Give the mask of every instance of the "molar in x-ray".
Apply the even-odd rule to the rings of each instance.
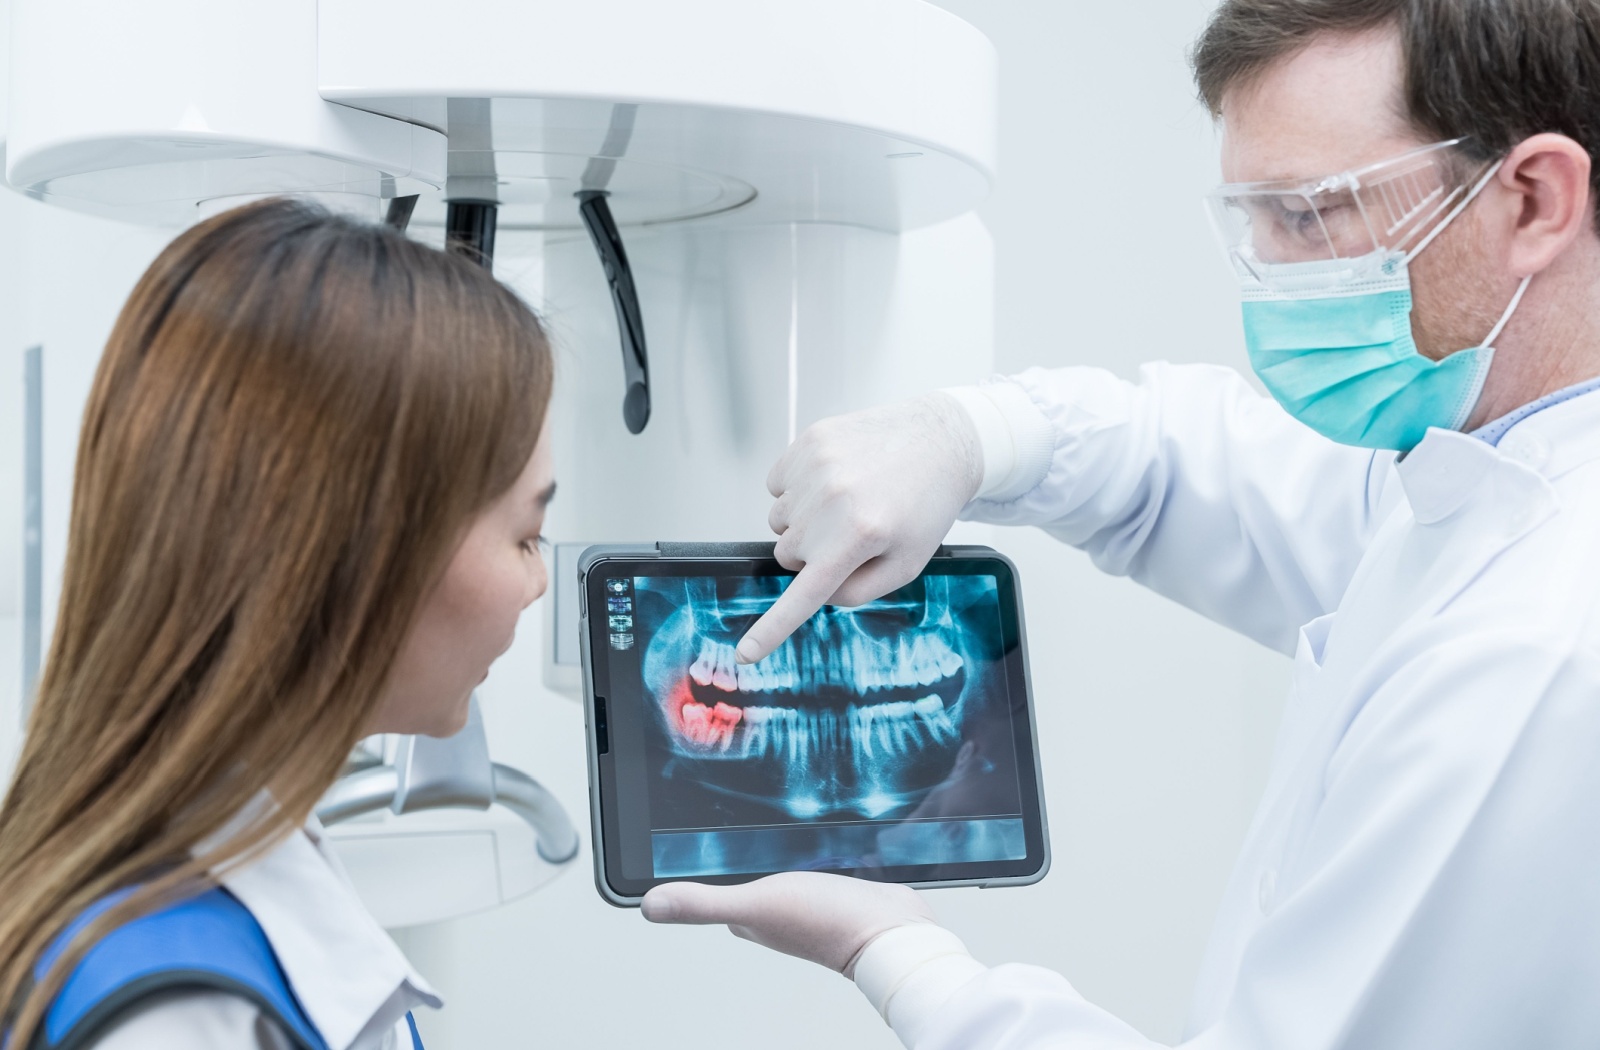
[[[656,591],[670,611],[652,633],[642,667],[645,685],[655,703],[658,733],[672,754],[661,776],[692,779],[711,793],[771,807],[790,818],[878,818],[906,814],[952,773],[969,719],[984,717],[988,694],[983,681],[1000,653],[995,580],[985,576],[929,576],[879,601],[855,609],[825,608],[768,658],[754,665],[738,665],[734,655],[738,638],[787,586],[787,577],[653,579],[639,582],[639,614]]]

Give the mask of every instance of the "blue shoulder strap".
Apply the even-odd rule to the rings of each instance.
[[[118,927],[93,946],[69,976],[45,1016],[36,1045],[40,1050],[65,1050],[87,1044],[121,1012],[152,993],[180,989],[212,989],[238,995],[256,1004],[283,1027],[299,1050],[328,1050],[296,998],[265,934],[248,909],[224,889],[216,888]],[[75,921],[37,964],[36,975],[41,977],[79,929],[132,892],[123,891],[99,901]]]
[[[249,1000],[280,1025],[299,1050],[329,1050],[294,994],[267,937],[249,910],[225,889],[216,888],[116,928],[90,949],[63,985],[47,1012],[34,1043],[34,1050],[70,1050],[88,1044],[121,1012],[149,995],[168,990],[203,989],[223,991]],[[40,980],[76,932],[132,892],[125,890],[101,900],[73,922],[34,968]],[[406,1015],[414,1050],[424,1050],[414,1020]]]

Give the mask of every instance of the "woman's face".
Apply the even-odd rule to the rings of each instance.
[[[469,695],[485,678],[491,664],[511,646],[520,613],[546,590],[547,572],[538,546],[546,508],[554,493],[553,468],[547,438],[543,436],[516,482],[473,521],[436,588],[427,598],[393,668],[385,694],[369,732],[449,736],[466,725]]]

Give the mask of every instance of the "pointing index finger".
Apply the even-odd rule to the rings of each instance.
[[[755,663],[766,657],[825,604],[856,567],[847,563],[810,562],[803,568],[773,605],[747,632],[737,646],[737,658],[740,663]]]

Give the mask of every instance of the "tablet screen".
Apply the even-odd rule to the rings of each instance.
[[[727,573],[710,565],[596,566],[606,612],[591,621],[591,640],[605,653],[608,745],[616,821],[614,854],[623,881],[633,886],[684,878],[732,881],[786,869],[842,871],[916,882],[1026,867],[1038,844],[1037,788],[1010,573],[999,563],[980,560],[931,571],[895,593],[859,608],[824,608],[766,660],[742,666],[734,659],[736,642],[793,579],[783,571]]]

